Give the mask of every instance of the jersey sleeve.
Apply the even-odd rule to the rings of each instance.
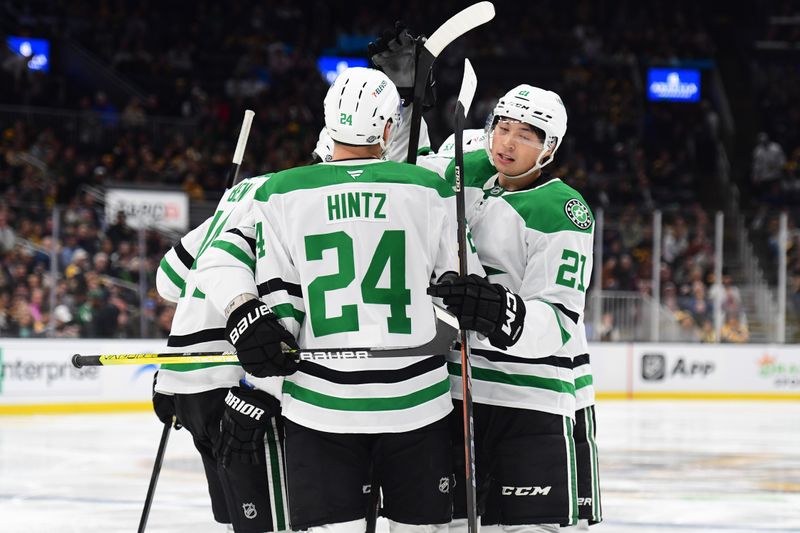
[[[184,290],[186,278],[195,260],[203,238],[212,222],[212,218],[209,218],[199,226],[189,232],[172,248],[167,252],[160,262],[156,275],[156,287],[160,296],[166,300],[176,303]]]
[[[508,354],[523,357],[545,357],[551,355],[573,339],[580,339],[585,304],[585,291],[591,278],[593,230],[587,232],[565,231],[542,235],[528,235],[528,258],[522,284],[518,293],[524,302],[526,309],[525,324],[519,341],[507,350]]]
[[[385,159],[389,161],[401,162],[405,162],[408,154],[408,148],[410,132],[412,106],[401,108],[401,119],[395,130],[391,133],[392,139],[386,149]],[[423,117],[420,126],[420,131],[417,149],[418,153],[430,150],[431,145],[426,122]]]
[[[255,230],[253,217],[248,217],[238,226],[223,232],[216,238],[198,259],[195,277],[199,289],[212,303],[217,310],[222,314],[232,299],[241,294],[258,294],[255,278],[256,243]]]
[[[439,239],[436,243],[437,249],[432,255],[434,258],[432,276],[433,280],[438,280],[441,275],[449,271],[459,273],[457,238],[457,232],[455,218],[455,195],[445,198],[440,198],[431,209],[436,218],[432,219],[437,221],[437,227],[442,228],[439,232]]]
[[[277,202],[271,202],[258,216],[255,226],[257,261],[256,266],[256,277],[259,297],[267,304],[285,328],[297,338],[304,321],[306,313],[300,276],[299,272],[291,259],[289,251],[283,243],[289,241],[280,237],[282,227],[278,216],[275,211]]]

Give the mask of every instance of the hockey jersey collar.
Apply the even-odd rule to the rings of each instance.
[[[484,184],[482,188],[485,197],[492,196],[500,196],[506,193],[518,193],[538,189],[556,181],[561,181],[560,178],[548,173],[542,173],[539,179],[538,179],[525,188],[514,191],[507,191],[498,183],[499,173],[494,173]]]
[[[323,165],[346,166],[361,165],[379,163],[385,161],[383,159],[375,158],[347,158],[349,159],[344,159],[332,161],[326,161],[319,164]]]

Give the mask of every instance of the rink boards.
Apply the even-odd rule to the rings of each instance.
[[[590,345],[595,387],[599,398],[664,399],[800,399],[800,345],[728,345],[617,343],[599,343]],[[164,340],[72,340],[0,339],[0,414],[23,414],[133,410],[149,408],[152,380],[156,365],[73,368],[70,362],[71,354],[124,353],[164,350]]]

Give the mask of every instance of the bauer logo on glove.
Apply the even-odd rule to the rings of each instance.
[[[235,348],[238,359],[245,371],[257,377],[281,376],[294,373],[298,367],[299,352],[295,351],[283,351],[284,345],[297,351],[298,345],[292,334],[284,328],[277,318],[269,309],[267,305],[257,300],[249,300],[234,310],[228,319],[226,327],[226,335]]]
[[[267,316],[271,314],[269,307],[265,304],[262,303],[255,308],[252,312],[247,312],[247,314],[241,318],[234,328],[229,331],[228,336],[230,342],[235,345],[239,338],[247,329],[251,325],[257,322],[259,318]]]

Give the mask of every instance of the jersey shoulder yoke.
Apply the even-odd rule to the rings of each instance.
[[[464,154],[464,185],[468,187],[473,187],[482,188],[485,182],[492,176],[498,172],[489,160],[488,156],[485,150],[477,150]],[[445,171],[445,179],[451,186],[455,186],[455,158],[453,158]]]
[[[583,233],[591,233],[594,220],[593,215],[582,196],[574,189],[559,179],[553,179],[540,186],[532,189],[504,194],[501,198],[511,206],[521,216],[527,228],[546,233],[554,233],[562,231],[573,231]]]

